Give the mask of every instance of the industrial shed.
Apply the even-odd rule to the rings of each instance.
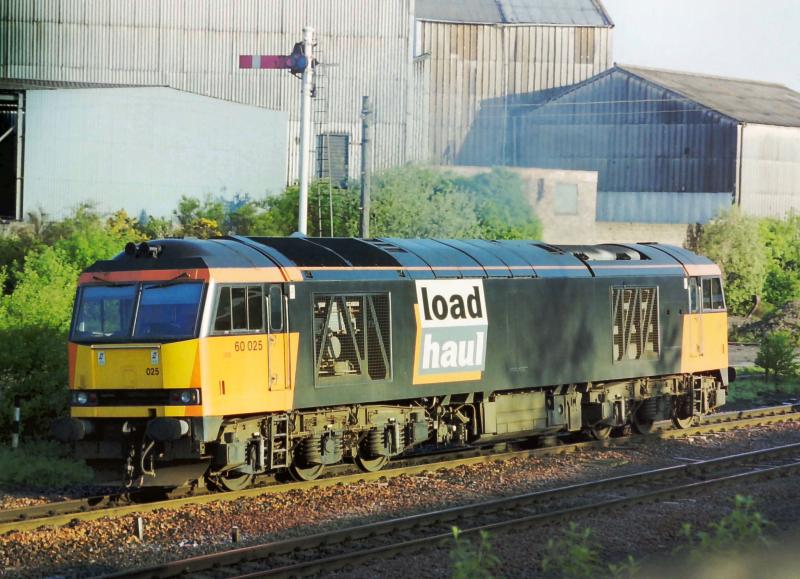
[[[341,175],[357,176],[360,160],[361,96],[369,95],[376,110],[374,163],[377,168],[399,165],[415,159],[415,110],[412,104],[414,70],[410,45],[413,28],[414,0],[139,0],[49,0],[44,2],[25,0],[0,1],[0,78],[164,86],[211,97],[286,112],[289,116],[288,174],[293,182],[298,174],[299,103],[300,81],[284,70],[239,70],[239,54],[289,54],[307,24],[317,29],[315,56],[323,65],[318,70],[313,108],[314,140],[311,158],[320,161],[314,169],[316,176]]]
[[[417,83],[428,102],[418,100],[417,109],[429,120],[419,124],[422,159],[451,163],[468,148],[473,164],[482,164],[480,157],[490,154],[493,144],[504,136],[504,130],[485,136],[489,141],[463,143],[480,109],[484,122],[488,115],[495,123],[509,113],[507,96],[571,85],[583,81],[609,68],[613,62],[612,43],[613,22],[599,0],[416,0],[415,63],[421,80]]]
[[[707,222],[721,210],[736,203],[748,214],[762,216],[781,216],[791,210],[800,210],[800,95],[783,85],[619,65],[584,82],[563,89],[520,97],[502,125],[507,137],[498,155],[514,166],[598,171],[598,185],[596,219],[603,222],[690,224]],[[497,132],[498,125],[486,124],[480,130]],[[461,163],[473,164],[466,154]],[[469,138],[482,139],[478,131]]]
[[[97,85],[70,82],[0,80],[0,145],[0,219],[20,219],[32,212],[42,212],[47,219],[59,219],[83,202],[93,203],[102,213],[123,209],[135,217],[143,212],[159,217],[170,216],[181,196],[226,195],[247,194],[258,197],[284,188],[289,120],[285,113],[218,100],[164,87]]]

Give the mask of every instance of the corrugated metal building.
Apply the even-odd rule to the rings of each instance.
[[[220,100],[163,87],[94,86],[85,83],[0,81],[0,135],[9,135],[0,142],[0,218],[20,219],[29,212],[41,212],[49,219],[61,218],[82,202],[94,202],[102,213],[124,209],[133,217],[143,212],[159,217],[171,215],[182,195],[201,197],[208,193],[230,198],[239,193],[258,197],[284,188],[287,151],[288,114]]]
[[[748,214],[777,217],[791,210],[800,210],[800,95],[782,85],[620,65],[581,83],[547,94],[534,94],[518,99],[504,123],[483,126],[469,138],[480,140],[483,131],[505,130],[508,136],[501,151],[494,153],[515,166],[598,171],[597,221],[673,224],[704,223],[730,204],[738,203]],[[472,160],[465,157],[462,162],[470,165]]]
[[[469,156],[474,163],[483,164],[486,157],[494,152],[504,136],[504,130],[486,136],[489,140],[463,142],[481,109],[481,122],[495,122],[506,115],[510,101],[500,97],[570,85],[591,77],[611,67],[613,22],[599,0],[416,0],[415,64],[426,68],[424,76],[430,79],[429,104],[420,108],[430,116],[424,126],[427,144],[422,157],[427,160],[450,162],[461,156]]]
[[[312,25],[318,32],[317,59],[328,66],[320,67],[313,112],[318,134],[330,133],[329,145],[343,158],[342,146],[350,163],[345,172],[358,175],[361,96],[370,95],[377,112],[375,127],[375,162],[377,167],[400,164],[414,158],[412,97],[413,66],[410,40],[413,29],[414,0],[102,0],[3,0],[0,4],[0,78],[167,86],[203,95],[288,112],[290,117],[289,175],[296,176],[297,143],[300,81],[285,71],[238,70],[238,54],[287,54],[302,37],[303,25]]]

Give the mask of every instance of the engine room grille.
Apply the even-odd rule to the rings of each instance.
[[[389,294],[344,295],[335,294],[314,296],[314,326],[316,369],[317,380],[324,381],[340,378],[358,378],[372,380],[391,380],[391,348],[390,303]]]
[[[658,288],[627,288],[612,288],[612,318],[613,322],[612,339],[613,360],[618,363],[627,360],[655,360],[659,358],[660,348],[660,335],[658,297]]]

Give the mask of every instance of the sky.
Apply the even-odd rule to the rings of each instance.
[[[602,0],[614,23],[614,61],[623,64],[646,66],[781,83],[800,92],[800,0]]]

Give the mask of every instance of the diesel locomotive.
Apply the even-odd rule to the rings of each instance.
[[[288,473],[305,481],[319,476],[328,465],[351,460],[367,472],[382,468],[391,458],[426,446],[477,445],[581,431],[597,438],[608,437],[613,428],[629,425],[638,432],[649,432],[655,420],[670,419],[680,428],[724,404],[729,381],[726,308],[719,267],[709,260],[678,247],[656,244],[557,246],[527,241],[227,237],[209,240],[169,239],[128,245],[115,259],[97,262],[80,275],[69,340],[70,415],[53,423],[53,433],[93,466],[115,468],[130,484],[166,486],[186,478],[229,490],[248,486],[256,475]]]

